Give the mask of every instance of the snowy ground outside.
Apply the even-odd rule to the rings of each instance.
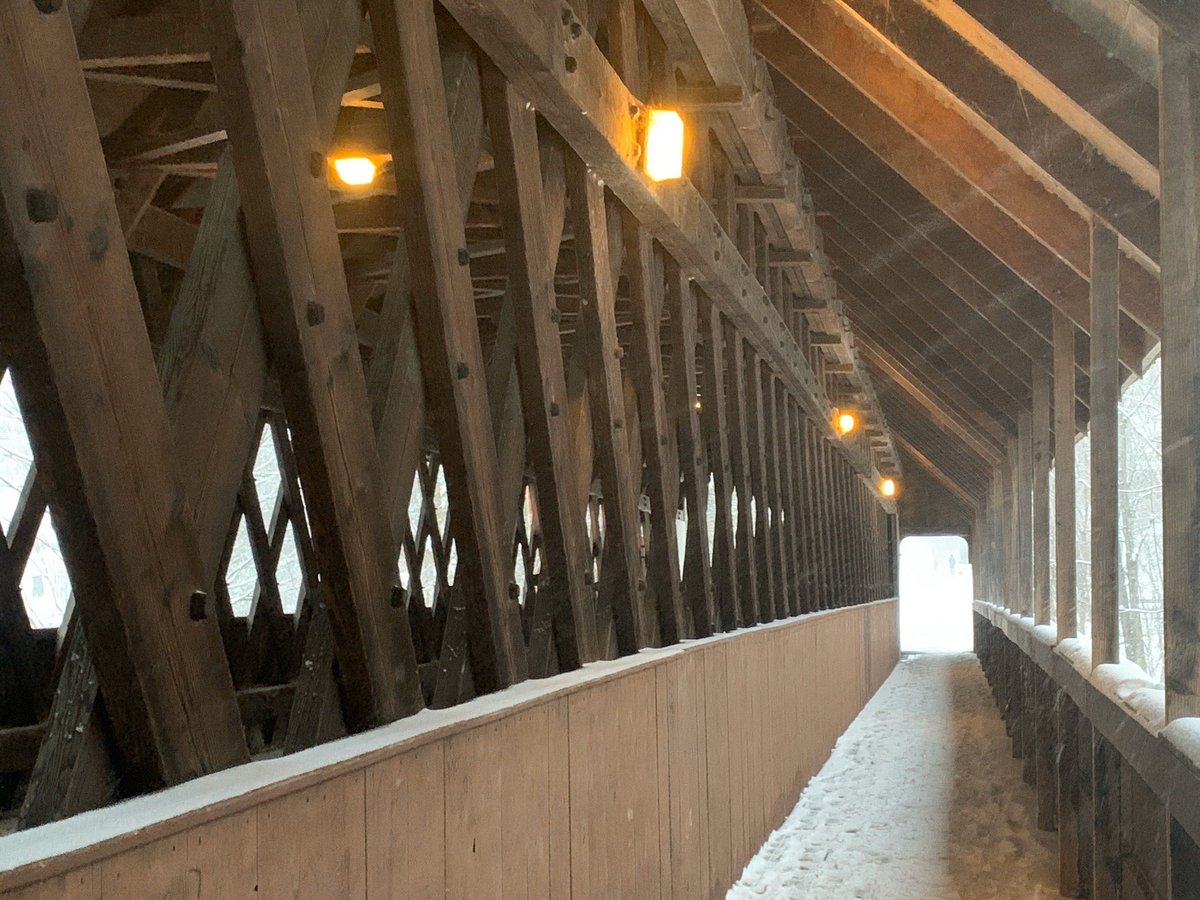
[[[1020,763],[1011,758],[1011,745],[976,659],[970,654],[913,654],[906,657],[838,743],[828,762],[805,790],[789,818],[767,841],[729,892],[728,899],[831,900],[1023,900],[1057,897],[1057,853],[1054,835],[1037,831],[1034,792],[1021,779]]]

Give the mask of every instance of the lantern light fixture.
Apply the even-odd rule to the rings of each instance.
[[[897,485],[895,480],[891,478],[884,478],[881,483],[880,487],[880,491],[883,496],[888,498],[896,496],[897,491]]]
[[[364,187],[373,183],[378,173],[379,167],[376,161],[367,156],[355,155],[333,157],[331,161],[334,172],[342,184],[351,187]]]
[[[647,112],[645,143],[643,150],[644,171],[651,180],[657,182],[682,178],[683,173],[683,157],[685,129],[683,119],[677,111],[663,108],[649,108]]]
[[[835,412],[835,425],[836,429],[840,435],[845,436],[851,433],[856,429],[858,424],[856,416],[848,411],[843,410]]]

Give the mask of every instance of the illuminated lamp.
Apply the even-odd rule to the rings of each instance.
[[[378,166],[374,160],[365,156],[343,156],[332,158],[332,166],[337,177],[345,186],[356,187],[363,187],[373,183],[378,172]]]
[[[886,478],[882,480],[880,487],[881,494],[885,497],[895,497],[897,490],[897,485],[894,479],[890,478]]]
[[[857,426],[857,419],[852,413],[845,411],[839,411],[835,417],[835,423],[837,431],[843,436],[847,435],[854,431]]]
[[[655,182],[682,178],[685,124],[679,113],[671,109],[651,108],[647,110],[647,122],[644,152],[644,170],[649,178]]]

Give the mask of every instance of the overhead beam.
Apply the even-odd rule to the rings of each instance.
[[[843,0],[862,18],[994,129],[1017,150],[1091,209],[1111,222],[1118,231],[1151,259],[1158,259],[1158,169],[1121,140],[956,4],[924,0]],[[1078,46],[1059,35],[1061,54],[1074,55]]]
[[[783,74],[941,208],[973,234],[1052,302],[1076,317],[1083,314],[1088,273],[1087,222],[1080,208],[1069,205],[1059,191],[1028,173],[998,146],[1002,139],[989,137],[959,108],[958,101],[935,88],[930,79],[917,77],[898,52],[881,41],[837,0],[807,0],[790,6],[778,0],[766,0],[765,6],[789,29],[756,32],[756,47]],[[1127,257],[1122,270],[1126,314],[1154,334],[1161,334],[1162,316],[1155,275]],[[785,90],[779,89],[781,109],[788,113]]]

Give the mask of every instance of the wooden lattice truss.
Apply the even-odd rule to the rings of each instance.
[[[369,0],[369,25],[358,0],[156,2],[21,0],[0,9],[0,365],[11,378],[35,455],[16,516],[0,543],[0,802],[24,827],[252,758],[294,749],[600,659],[797,613],[877,599],[894,592],[895,508],[875,495],[880,470],[898,473],[895,451],[832,288],[794,156],[768,107],[729,104],[677,67],[647,11],[627,0],[571,7]],[[34,536],[47,513],[60,542],[74,594],[59,631],[31,628],[19,588]],[[639,123],[650,102],[678,102],[693,117],[687,181],[654,186],[637,169]],[[326,157],[348,148],[388,157],[380,179],[361,191],[331,184]],[[833,441],[830,401],[855,404],[866,421],[863,437]],[[758,90],[748,36],[736,49]]]

